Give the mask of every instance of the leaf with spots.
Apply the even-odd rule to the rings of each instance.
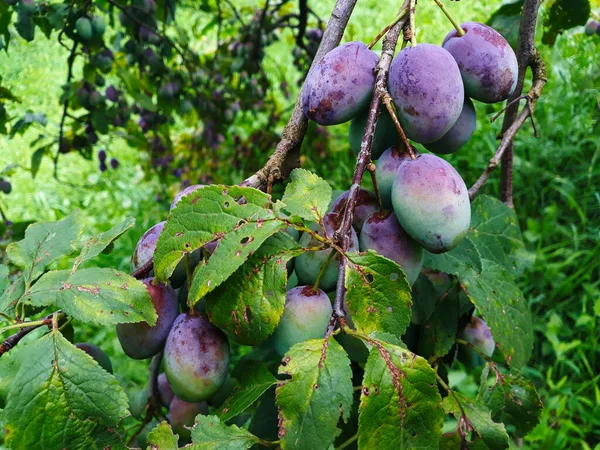
[[[358,449],[394,450],[401,448],[439,449],[444,414],[441,405],[441,398],[438,391],[435,373],[424,358],[418,356],[403,348],[371,339],[373,346],[366,364],[359,410]]]
[[[74,250],[74,243],[78,241],[81,229],[75,213],[65,219],[57,222],[45,222],[32,224],[27,229],[23,240],[8,245],[6,252],[10,260],[17,266],[23,269],[23,277],[27,287],[34,282],[45,270],[51,264],[66,255],[71,254]]]
[[[8,286],[0,297],[0,312],[7,312],[13,310],[15,306],[22,296],[25,291],[25,287],[24,280],[21,276]]]
[[[0,298],[10,284],[9,274],[9,270],[8,266],[0,264]]]
[[[286,205],[285,208],[288,212],[310,221],[318,221],[326,214],[332,195],[332,189],[326,181],[314,174],[304,169],[294,169],[290,175],[291,181],[286,188],[282,201]]]
[[[484,405],[470,399],[458,392],[454,392],[445,398],[443,404],[446,412],[454,415],[459,422],[462,420],[472,428],[474,432],[472,439],[472,444],[467,442],[467,447],[470,448],[497,450],[507,449],[509,446],[509,439],[505,428],[503,424],[494,422],[491,417],[490,410]]]
[[[530,311],[521,291],[515,283],[510,273],[502,266],[492,261],[484,260],[482,273],[459,277],[468,297],[484,318],[491,331],[497,345],[503,353],[508,364],[515,368],[519,368],[526,364],[531,355],[533,344],[533,325]]]
[[[441,357],[447,354],[453,346],[456,338],[459,315],[459,299],[455,290],[440,298],[433,313],[427,322],[422,325],[418,343],[418,353],[428,359],[435,357]]]
[[[106,442],[113,441],[111,448],[127,448],[118,439],[112,430],[122,418],[129,414],[127,397],[116,379],[102,368],[87,354],[70,343],[57,331],[52,331],[40,339],[18,349],[19,370],[11,385],[4,414],[4,423],[7,444],[10,448],[81,449],[91,449],[104,448]]]
[[[157,315],[149,294],[143,283],[124,273],[116,270],[104,268],[85,268],[73,273],[69,271],[52,271],[43,275],[24,296],[24,300],[35,306],[44,306],[55,305],[77,320],[103,325],[147,321],[151,326],[156,323]]]
[[[495,376],[491,387],[487,382],[487,371],[484,371],[478,399],[488,406],[492,413],[492,419],[514,427],[516,436],[522,437],[534,428],[539,422],[543,404],[533,384],[521,376],[512,374],[502,375],[498,380]]]
[[[425,251],[424,267],[425,267],[449,274],[458,275],[469,273],[479,273],[482,269],[481,257],[477,248],[468,235],[459,246],[448,252],[440,254],[433,254]]]
[[[150,432],[146,440],[148,446],[153,449],[160,450],[178,450],[178,437],[174,433],[168,423],[163,421]]]
[[[256,345],[262,343],[273,333],[279,322],[285,304],[287,277],[286,263],[293,257],[302,253],[302,249],[291,236],[284,232],[279,232],[266,240],[264,244],[230,277],[228,281],[207,294],[205,298],[207,312],[212,322],[225,331],[236,342],[246,345]]]
[[[349,418],[353,399],[352,374],[348,357],[345,351],[332,337],[325,339],[314,339],[295,344],[286,354],[279,369],[279,375],[287,375],[291,378],[281,381],[276,391],[276,403],[279,409],[279,434],[282,449],[313,450],[327,449],[333,442],[339,431],[337,427],[340,417],[346,422]]]
[[[255,402],[272,386],[278,381],[271,373],[264,363],[255,361],[241,361],[236,369],[238,372],[237,377],[240,383],[226,400],[216,413],[221,419],[225,422],[237,416],[243,412]]]
[[[133,218],[129,218],[107,231],[91,237],[83,242],[82,249],[74,264],[75,268],[99,255],[114,241],[133,226],[135,222]]]
[[[386,332],[398,336],[403,335],[410,322],[411,314],[411,302],[410,287],[400,266],[394,262],[369,250],[366,254],[352,253],[348,254],[348,262],[345,275],[346,303],[353,323],[357,330],[367,334],[376,331]]]
[[[243,450],[248,449],[262,442],[259,438],[244,429],[234,425],[227,425],[214,415],[210,416],[198,415],[196,418],[196,423],[191,433],[192,437],[192,444],[184,448],[191,450]]]

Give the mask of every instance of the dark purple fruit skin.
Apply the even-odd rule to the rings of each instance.
[[[139,240],[133,253],[131,265],[132,271],[135,271],[151,260],[152,260],[159,236],[164,228],[166,221],[162,221],[152,227],[145,232]]]
[[[192,315],[184,312],[178,316],[173,325],[166,342],[164,353],[165,372],[171,388],[177,397],[190,402],[199,402],[210,398],[219,388],[227,377],[229,364],[229,343],[224,333],[213,325],[204,314]]]
[[[408,153],[403,153],[396,147],[391,147],[382,154],[377,162],[376,169],[376,176],[379,190],[383,206],[388,209],[392,208],[391,192],[393,183],[395,179],[399,167],[404,163],[410,159]]]
[[[471,139],[476,127],[476,112],[473,104],[470,98],[466,97],[463,109],[456,123],[440,140],[430,143],[424,144],[425,148],[434,153],[439,154],[449,154],[454,153],[464,146]]]
[[[495,348],[495,343],[489,327],[483,320],[475,316],[471,316],[471,322],[467,324],[459,338],[471,343],[477,350],[491,358]],[[458,359],[465,364],[472,367],[476,367],[484,363],[483,359],[479,353],[471,347],[464,345],[459,345]]]
[[[90,355],[103,369],[112,374],[113,370],[111,361],[107,354],[101,349],[93,344],[85,343],[76,343],[76,347]]]
[[[398,221],[393,211],[385,210],[387,211],[378,211],[373,214],[366,220],[360,235],[359,241],[361,251],[372,250],[383,256],[396,262],[405,272],[408,281],[412,286],[417,279],[423,264],[423,257],[424,255],[422,247],[407,234]]]
[[[420,143],[427,143],[437,141],[448,132],[458,119],[464,103],[464,88],[460,72],[455,60],[450,53],[441,47],[430,44],[419,44],[415,47],[408,47],[401,51],[394,59],[391,66],[389,76],[389,87],[390,93],[398,109],[398,118],[408,138]]]
[[[168,408],[175,396],[169,384],[165,374],[161,372],[157,379],[157,383],[159,399],[162,405]]]
[[[366,47],[363,42],[349,42],[332,50],[321,59],[307,77],[302,92],[302,104],[305,116],[309,119],[321,125],[333,125],[347,122],[356,116],[367,107],[375,85],[375,68],[379,59],[377,55]]]
[[[116,328],[119,340],[124,351],[130,358],[137,359],[147,359],[157,354],[162,350],[172,325],[179,312],[179,307],[178,296],[172,287],[164,284],[152,285],[153,278],[149,278],[143,281],[151,297],[153,304],[158,316],[156,325],[152,326],[145,322],[128,323],[118,324]]]
[[[514,50],[502,35],[490,27],[476,22],[467,22],[460,25],[466,34],[460,37],[455,30],[450,31],[444,40],[442,46],[451,53],[458,65],[464,84],[466,95],[476,100],[486,103],[496,103],[507,99],[515,89],[517,83],[518,69],[517,59]]]
[[[186,402],[175,396],[169,406],[169,412],[167,417],[174,432],[180,436],[180,440],[184,441],[189,441],[191,434],[190,430],[187,428],[192,428],[194,424],[196,416],[200,414],[204,415],[208,414],[208,406],[206,402],[201,402],[197,403],[191,402]]]
[[[365,221],[370,215],[378,209],[377,200],[373,193],[365,189],[361,188],[359,191],[352,224],[354,228],[357,232],[360,232]],[[349,191],[345,191],[331,204],[331,212],[340,214],[345,210],[349,193]]]

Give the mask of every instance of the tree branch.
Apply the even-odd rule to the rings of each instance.
[[[281,139],[273,153],[263,168],[240,184],[243,186],[252,187],[263,190],[276,181],[285,179],[293,169],[299,167],[299,151],[308,126],[308,121],[304,115],[301,103],[302,92],[300,90],[291,118],[283,130]],[[310,74],[324,55],[339,45],[357,0],[337,0],[326,28],[320,45],[308,73]]]
[[[0,344],[0,357],[9,351],[17,345],[26,335],[40,327],[48,325],[49,326],[52,324],[53,316],[58,315],[63,313],[60,310],[47,316],[43,319],[39,321],[36,325],[27,326],[23,328],[16,333],[10,336],[6,339]]]

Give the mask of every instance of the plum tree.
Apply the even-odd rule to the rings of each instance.
[[[507,99],[514,90],[517,84],[518,66],[517,60],[514,50],[502,35],[489,26],[476,22],[467,22],[460,25],[465,32],[464,36],[459,36],[456,30],[450,31],[444,40],[442,46],[453,56],[457,63],[463,80],[466,95],[476,100],[486,103],[496,103]]]
[[[373,138],[371,153],[371,158],[375,160],[387,149],[398,142],[399,136],[393,121],[387,110],[386,108],[380,112]],[[369,111],[365,111],[354,118],[351,122],[348,138],[351,150],[358,155],[361,146],[361,142],[365,131]]]
[[[375,70],[379,57],[362,42],[348,42],[334,49],[325,55],[316,65],[306,78],[301,96],[301,100],[305,116],[309,119],[321,125],[334,125],[349,121],[367,107],[371,97],[375,83]]]
[[[353,221],[352,225],[357,232],[360,232],[366,219],[374,212],[378,209],[377,200],[374,194],[370,191],[360,188],[354,212]],[[330,206],[330,211],[342,215],[346,207],[348,198],[350,191],[344,191]]]
[[[314,285],[316,282],[322,267],[333,250],[331,247],[327,249],[309,252],[304,253],[295,258],[295,271],[300,285]],[[319,287],[325,291],[329,291],[335,288],[339,271],[339,255],[335,255],[329,262],[320,280]],[[333,239],[334,234],[339,225],[340,216],[336,213],[331,212],[325,215],[323,219],[326,235],[329,239]],[[310,247],[319,246],[320,242],[308,233],[304,233],[300,239],[299,244],[304,247]],[[358,249],[358,238],[356,232],[352,228],[349,248],[349,252]],[[321,236],[323,236],[323,231],[318,224],[312,224],[311,229]]]
[[[224,333],[212,324],[204,314],[195,314],[183,313],[177,317],[169,334],[165,345],[164,356],[165,371],[169,384],[175,395],[186,401],[193,402],[200,402],[210,397],[216,392],[227,377],[229,362],[229,343]]]
[[[195,419],[198,414],[208,415],[208,406],[206,402],[187,402],[175,396],[170,404],[167,418],[172,427],[174,432],[178,434],[180,438],[180,443],[188,442],[191,436],[190,428],[194,425]]]
[[[392,190],[392,200],[394,211],[401,225],[407,233],[427,250],[433,253],[443,253],[457,246],[465,236],[470,225],[471,211],[468,193],[465,183],[455,169],[446,161],[432,154],[421,154],[413,160],[409,160],[398,168]]]
[[[111,361],[109,357],[102,349],[95,345],[88,343],[76,343],[76,347],[85,352],[93,358],[103,369],[112,374],[113,370]]]
[[[177,194],[174,198],[171,204],[170,209],[170,210],[174,209],[178,202],[185,196],[199,189],[204,187],[206,185],[198,184],[196,185],[191,185],[187,187]]]
[[[408,47],[401,51],[394,59],[390,68],[389,79],[389,87],[390,93],[398,109],[398,118],[408,138],[421,143],[427,143],[436,141],[442,138],[456,122],[462,110],[464,101],[464,89],[458,65],[450,53],[441,47],[430,44],[419,44],[414,47]]]
[[[160,402],[166,407],[168,407],[175,396],[169,384],[165,373],[160,373],[157,379],[158,394]]]
[[[397,147],[391,147],[381,155],[376,166],[376,176],[378,184],[380,196],[384,207],[390,209],[392,208],[392,187],[399,167],[405,162],[410,159],[408,153],[399,151],[401,150]]]
[[[405,272],[408,281],[412,286],[418,277],[423,264],[423,250],[421,246],[411,238],[401,226],[393,211],[385,210],[387,211],[378,211],[369,216],[364,225],[359,238],[360,248],[361,251],[372,250],[396,262]]]
[[[177,294],[171,286],[162,284],[153,284],[153,278],[149,278],[143,281],[149,293],[158,316],[156,325],[152,326],[145,322],[129,323],[118,324],[116,328],[119,341],[125,353],[130,357],[134,359],[147,359],[157,354],[163,347],[172,325],[179,312],[179,303]]]
[[[476,349],[485,355],[491,357],[495,348],[495,343],[489,327],[483,320],[476,316],[472,316],[470,321],[465,327],[459,337],[468,342]],[[484,359],[473,349],[465,345],[460,345],[458,356],[461,361],[466,364],[473,367],[481,365]]]
[[[430,143],[424,144],[425,148],[434,153],[441,154],[450,154],[455,152],[464,146],[469,141],[475,130],[476,124],[476,112],[473,104],[469,97],[465,97],[465,100],[462,111],[456,123],[440,140]]]
[[[282,356],[295,344],[309,339],[323,337],[332,313],[331,301],[325,292],[312,286],[299,286],[289,290],[286,294],[286,299],[283,313],[278,326],[272,336],[273,347]]]

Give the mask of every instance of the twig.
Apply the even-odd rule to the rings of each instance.
[[[441,2],[440,0],[434,0],[434,1],[452,24],[455,28],[457,32],[458,35],[462,37],[466,34],[464,30],[460,26],[459,22],[454,19],[449,12]]]
[[[4,340],[0,345],[0,357],[9,351],[17,345],[25,336],[39,327],[52,324],[53,316],[63,314],[60,310],[47,316],[44,319],[37,321],[31,323],[35,325],[30,325],[26,323],[21,324],[27,325],[16,333]]]
[[[415,16],[416,0],[410,0],[409,13],[409,21],[411,32],[411,39],[410,37],[411,46],[414,47],[417,45],[416,32],[415,20]]]
[[[382,212],[384,208],[382,202],[379,188],[376,176],[376,168],[375,164],[371,162],[367,166],[366,170],[370,173],[373,186],[374,193],[377,200],[378,208]]]
[[[397,17],[380,32],[367,47],[371,50],[383,36],[389,32],[389,30],[401,20],[405,17],[409,10],[405,9],[400,12],[400,13]]]
[[[275,182],[286,178],[293,169],[299,167],[299,153],[301,144],[306,133],[308,123],[303,111],[300,91],[292,115],[282,133],[282,137],[275,150],[263,168],[240,184],[244,186],[253,187],[262,190],[266,189],[270,175]],[[308,73],[310,74],[324,55],[337,46],[340,42],[357,0],[337,0],[326,28],[320,45]]]
[[[402,142],[405,149],[409,154],[410,158],[414,160],[416,157],[413,149],[403,129],[395,112],[391,95],[386,91],[382,97],[382,101],[386,107],[399,134]]]

